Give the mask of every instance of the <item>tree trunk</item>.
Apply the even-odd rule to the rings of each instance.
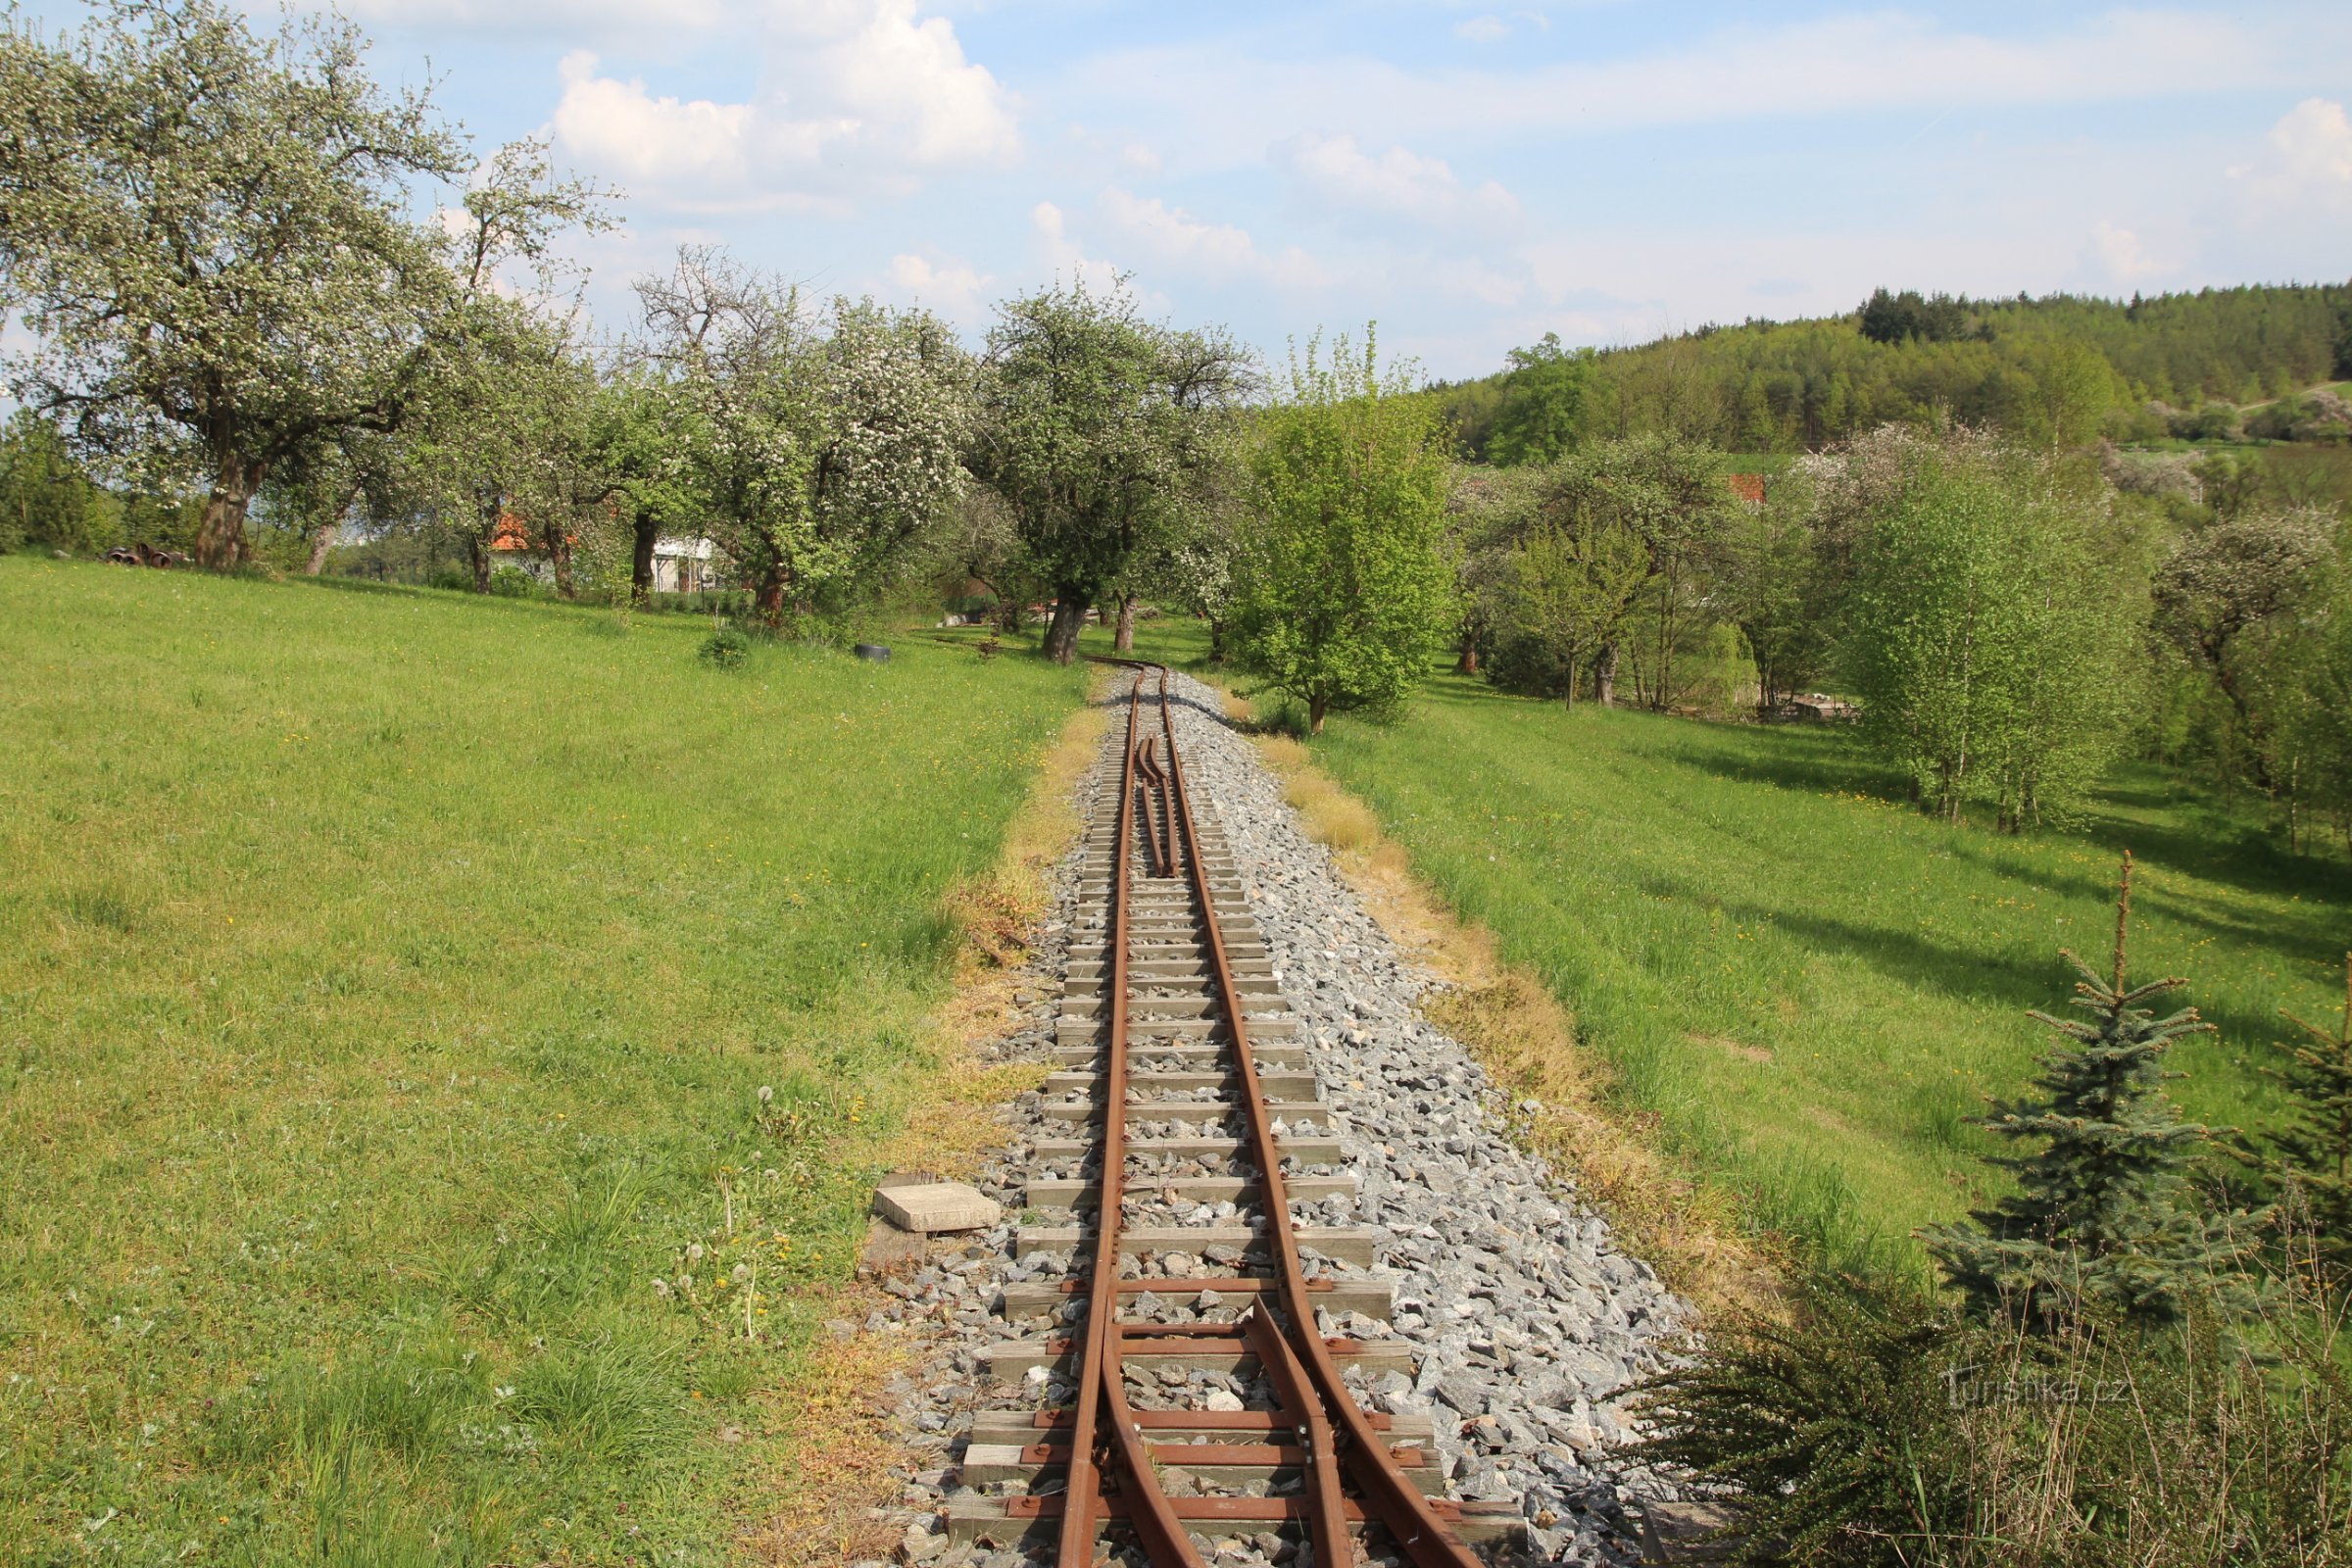
[[[487,594],[490,588],[491,564],[490,542],[478,534],[468,537],[467,542],[475,593]]]
[[[1074,591],[1064,591],[1057,595],[1046,635],[1043,651],[1054,663],[1067,665],[1074,658],[1087,605],[1085,599]]]
[[[1318,692],[1309,697],[1309,713],[1310,735],[1320,736],[1323,732],[1329,709],[1329,700],[1326,695]]]
[[[1454,669],[1456,674],[1473,675],[1479,673],[1479,659],[1477,638],[1474,632],[1465,630],[1459,640],[1457,661]]]
[[[565,600],[577,600],[576,583],[573,571],[569,537],[562,525],[552,523],[543,530],[543,537],[560,594]]]
[[[787,584],[787,574],[781,563],[767,566],[760,579],[756,600],[756,612],[771,630],[780,629],[783,617],[784,595]]]
[[[1010,636],[1018,634],[1022,626],[1024,606],[1016,597],[1000,595],[997,607],[996,625],[1000,636]]]
[[[654,587],[655,551],[659,532],[657,519],[650,514],[640,513],[634,520],[631,598],[633,603],[641,606],[649,603]]]
[[[250,554],[244,526],[251,499],[266,475],[267,464],[231,454],[221,458],[217,468],[215,482],[205,504],[194,551],[197,564],[209,569],[227,570],[243,563]]]
[[[1224,644],[1224,626],[1221,618],[1211,615],[1207,620],[1210,639],[1209,660],[1212,664],[1223,665],[1227,660]]]
[[[314,533],[311,551],[303,574],[312,577],[319,576],[339,529],[339,522],[329,521],[320,525]]]
[[[1602,707],[1614,707],[1619,649],[1618,644],[1613,640],[1602,646],[1594,662],[1595,699]]]
[[[1123,596],[1118,609],[1114,641],[1114,652],[1124,654],[1132,652],[1134,627],[1137,604],[1136,596],[1131,593]]]

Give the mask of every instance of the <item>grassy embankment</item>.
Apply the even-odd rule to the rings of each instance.
[[[1656,1116],[1667,1140],[1740,1193],[1749,1219],[1849,1261],[1917,1263],[1904,1239],[1917,1224],[1954,1217],[1991,1191],[1990,1139],[1967,1122],[1990,1097],[2021,1093],[2048,1037],[2025,1009],[2061,1010],[2073,979],[2056,951],[2107,952],[2118,852],[2129,846],[2139,860],[2133,972],[2189,976],[2188,997],[2220,1029],[2178,1050],[2173,1093],[2191,1117],[2256,1130],[2274,1121],[2277,1090],[2259,1071],[2282,1037],[2278,1008],[2332,1017],[2352,929],[2352,877],[2340,860],[2290,859],[2259,840],[2250,823],[2156,771],[2126,770],[2081,828],[2009,837],[1935,823],[1902,803],[1900,785],[1838,731],[1718,724],[1513,699],[1450,674],[1435,680],[1397,726],[1337,720],[1311,754],[1408,852],[1413,867],[1456,912],[1496,932],[1501,956],[1538,973],[1574,1014],[1578,1036],[1612,1065],[1624,1105]],[[1197,631],[1162,623],[1145,636],[1174,660],[1198,659]]]
[[[957,944],[942,894],[990,865],[1041,755],[1079,697],[1079,675],[908,639],[886,667],[803,649],[760,648],[739,672],[698,663],[699,622],[415,592],[363,592],[0,559],[0,1534],[10,1561],[417,1563],[716,1561],[765,1504],[828,1290],[852,1260],[869,1177],[941,1063],[927,1025]]]

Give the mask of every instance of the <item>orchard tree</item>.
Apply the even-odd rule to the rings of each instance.
[[[611,499],[629,538],[631,600],[640,606],[649,602],[654,591],[656,549],[663,534],[683,530],[699,533],[703,525],[686,479],[686,465],[675,436],[684,422],[677,407],[678,388],[638,362],[617,366],[596,390],[588,417],[587,439],[595,466],[611,488]]]
[[[1539,653],[1546,670],[1521,669],[1519,675],[1555,689],[1564,702],[1573,708],[1580,679],[1603,646],[1616,636],[1629,608],[1648,575],[1649,554],[1642,541],[1622,520],[1606,515],[1548,519],[1535,527],[1509,559],[1507,614],[1525,665]]]
[[[1595,444],[1578,452],[1549,470],[1538,506],[1539,524],[1572,537],[1621,529],[1642,546],[1643,571],[1636,589],[1649,597],[1649,703],[1662,708],[1669,700],[1675,645],[1701,608],[1705,586],[1735,511],[1736,500],[1722,476],[1719,453],[1701,444],[1666,436],[1638,436]],[[1613,705],[1628,604],[1609,616],[1609,627],[1591,654],[1596,699]]]
[[[52,45],[11,19],[0,39],[0,270],[38,345],[10,366],[19,397],[58,416],[84,449],[154,478],[197,477],[208,492],[194,553],[203,564],[225,568],[246,557],[246,510],[273,469],[355,430],[391,431],[407,415],[425,359],[466,287],[439,229],[409,219],[410,180],[457,180],[472,162],[421,91],[388,94],[368,77],[359,30],[338,17],[287,23],[273,38],[257,37],[239,13],[215,1],[113,0],[73,44]],[[548,227],[582,216],[581,192],[511,191],[515,204],[483,229],[490,241],[473,270],[484,283],[505,257],[536,246]]]
[[[575,597],[573,547],[579,531],[613,487],[598,466],[591,427],[598,386],[596,371],[577,339],[577,318],[537,314],[499,296],[483,296],[469,312],[464,338],[437,356],[417,393],[416,414],[401,443],[414,502],[465,545],[477,591],[487,592],[500,539],[528,539],[546,556],[564,597]]]
[[[1778,479],[1762,505],[1735,513],[1720,551],[1716,585],[1723,611],[1740,632],[1757,671],[1759,710],[1770,713],[1786,699],[1815,681],[1830,662],[1838,602],[1845,584],[1823,532],[1817,529],[1809,485],[1800,472]]]
[[[721,548],[756,586],[757,611],[772,627],[791,606],[806,612],[870,593],[912,563],[920,537],[954,503],[963,479],[957,458],[969,421],[968,364],[942,323],[926,314],[842,298],[813,306],[797,287],[744,270],[715,249],[688,247],[667,276],[641,278],[638,287],[655,352],[671,383],[687,487]]]
[[[2004,828],[2071,812],[2115,754],[2133,707],[2134,654],[2145,618],[2146,579],[2116,547],[2119,531],[2104,485],[2085,464],[2026,454],[1965,429],[1931,437],[1888,427],[1849,448],[1843,459],[1855,487],[1870,492],[1846,617],[1845,661],[1861,693],[1866,731],[1885,754],[1911,776],[1925,805],[1954,822],[1970,799],[1992,802]]]
[[[1457,610],[1455,673],[1480,674],[1482,658],[1492,656],[1496,638],[1511,621],[1510,596],[1516,553],[1531,524],[1537,496],[1536,469],[1456,464],[1448,493],[1448,553],[1456,567]]]
[[[2156,571],[2153,584],[2156,629],[2226,700],[2230,721],[2224,747],[2232,762],[2242,760],[2260,788],[2277,783],[2271,754],[2278,708],[2291,699],[2295,678],[2281,679],[2278,653],[2296,631],[2299,608],[2320,596],[2336,559],[2330,518],[2316,510],[2278,512],[2244,510],[2184,535]]]
[[[1429,400],[1412,398],[1404,369],[1381,373],[1369,328],[1360,353],[1343,336],[1324,364],[1316,340],[1293,364],[1275,404],[1262,414],[1249,459],[1256,504],[1235,561],[1235,632],[1242,664],[1307,706],[1310,731],[1319,735],[1331,710],[1396,709],[1415,684],[1450,628],[1454,573],[1445,551],[1449,468],[1446,438]]]
[[[1239,406],[1253,381],[1246,356],[1222,330],[1185,331],[1146,320],[1123,278],[1100,293],[1080,279],[1004,302],[989,334],[970,468],[1007,507],[1028,559],[1056,601],[1043,651],[1057,663],[1071,661],[1086,612],[1133,590],[1141,559],[1158,536],[1195,523],[1211,476],[1230,457]]]

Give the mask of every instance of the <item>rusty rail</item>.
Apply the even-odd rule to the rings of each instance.
[[[1133,671],[1111,860],[1108,997],[1097,1215],[1077,1389],[1067,1444],[1068,1481],[1064,1496],[1031,1498],[1037,1514],[1058,1513],[1059,1568],[1093,1568],[1100,1525],[1121,1520],[1155,1568],[1201,1568],[1184,1520],[1209,1518],[1208,1499],[1169,1499],[1160,1486],[1145,1432],[1160,1423],[1127,1402],[1122,1362],[1129,1342],[1179,1337],[1240,1337],[1274,1386],[1279,1409],[1233,1422],[1296,1449],[1306,1486],[1299,1497],[1215,1499],[1222,1517],[1304,1519],[1319,1568],[1353,1563],[1349,1522],[1376,1523],[1416,1568],[1476,1568],[1476,1561],[1446,1522],[1455,1507],[1424,1497],[1378,1434],[1386,1422],[1359,1409],[1315,1320],[1312,1289],[1301,1264],[1278,1142],[1250,1043],[1246,1012],[1223,938],[1176,740],[1165,666],[1105,660]],[[1273,1264],[1273,1279],[1199,1279],[1188,1284],[1249,1296],[1252,1303],[1239,1325],[1149,1325],[1121,1319],[1121,1299],[1137,1293],[1119,1279],[1120,1237],[1126,1188],[1131,898],[1137,849],[1157,877],[1186,873],[1241,1099]],[[1147,685],[1155,685],[1159,735],[1143,734]]]

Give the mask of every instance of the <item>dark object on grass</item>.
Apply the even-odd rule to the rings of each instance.
[[[740,668],[745,662],[751,642],[743,632],[729,627],[712,633],[701,646],[699,657],[706,662],[722,669]]]
[[[891,657],[891,651],[887,646],[864,643],[855,644],[854,651],[856,657],[871,662],[888,662]]]
[[[118,547],[109,551],[105,559],[111,564],[115,564],[168,568],[187,564],[189,558],[182,554],[165,550],[154,550],[143,540],[128,548]]]

